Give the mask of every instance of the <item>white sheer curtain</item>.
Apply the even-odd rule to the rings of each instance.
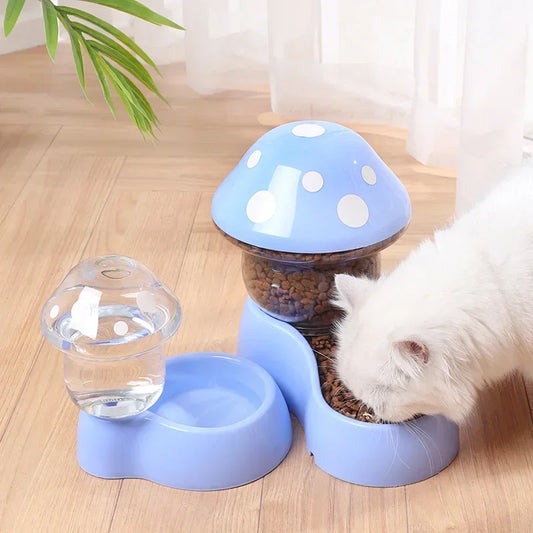
[[[272,111],[288,118],[318,118],[344,122],[365,122],[384,123],[408,128],[407,150],[418,160],[427,165],[456,167],[458,171],[457,194],[457,213],[465,211],[510,167],[520,163],[530,149],[528,138],[533,136],[533,48],[532,44],[533,12],[530,0],[186,0],[178,2],[153,1],[153,9],[161,9],[186,25],[185,52],[188,81],[192,88],[204,94],[231,89],[250,89],[270,81]],[[140,25],[132,30],[135,37],[153,51],[159,61],[173,60],[168,42],[161,55],[156,47],[160,39],[158,32]],[[184,36],[172,33],[177,45]]]
[[[250,90],[270,83],[272,111],[288,118],[318,118],[342,122],[369,122],[396,125],[408,129],[407,149],[417,160],[429,165],[458,168],[457,212],[463,212],[510,167],[520,163],[525,155],[533,152],[533,98],[533,1],[523,0],[144,0],[150,7],[183,24],[188,30],[184,33],[131,21],[123,15],[113,15],[113,21],[127,31],[161,64],[185,60],[189,85],[199,93],[206,94],[232,89]]]

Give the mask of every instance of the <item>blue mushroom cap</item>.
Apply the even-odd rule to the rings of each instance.
[[[411,214],[410,200],[405,187],[362,137],[348,128],[334,123],[319,121],[302,121],[290,123],[274,128],[256,141],[217,189],[212,204],[212,217],[218,227],[232,237],[247,244],[272,250],[296,253],[329,253],[363,248],[383,241],[398,233],[408,224]]]

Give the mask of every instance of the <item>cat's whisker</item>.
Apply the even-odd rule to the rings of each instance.
[[[313,349],[313,352],[316,354],[318,354],[323,357],[333,362],[336,360],[326,355],[322,352],[318,351],[320,350]]]
[[[430,449],[425,440],[424,436],[427,436],[427,434],[419,428],[413,421],[405,421],[406,428],[417,438],[424,450],[428,463],[429,469],[432,470],[434,469],[434,465],[432,456],[430,452]],[[434,445],[433,439],[429,436],[429,441]]]
[[[342,392],[342,387],[339,387],[336,391],[334,395],[331,398],[331,402],[333,402],[333,401],[339,394],[340,393]]]
[[[404,422],[406,428],[408,432],[412,434],[418,441],[422,447],[426,456],[428,463],[429,470],[433,470],[433,463],[431,455],[424,441],[409,422]]]
[[[388,469],[387,474],[391,471],[395,462],[395,460],[397,456],[397,447],[394,446],[393,436],[392,433],[392,429],[391,427],[387,427],[387,432],[386,430],[387,438],[387,442],[394,451],[394,454],[393,459],[390,464]]]
[[[409,420],[408,422],[411,427],[412,427],[422,435],[426,437],[428,440],[433,442],[433,440],[430,434],[428,433],[415,422],[415,420]]]
[[[410,469],[410,465],[409,465],[404,461],[399,453],[399,432],[397,427],[392,425],[388,426],[389,433],[391,436],[391,442],[393,443],[394,447],[394,457],[396,458],[397,457],[400,462],[408,469]],[[394,440],[393,432],[396,435],[396,439]]]
[[[420,434],[425,437],[427,442],[432,446],[432,448],[436,450],[439,455],[440,460],[441,464],[443,462],[443,458],[440,446],[438,446],[432,436],[428,433],[413,420],[409,422],[419,433]]]

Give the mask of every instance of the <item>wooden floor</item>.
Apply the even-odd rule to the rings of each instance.
[[[210,200],[217,185],[256,138],[281,121],[269,112],[268,92],[231,92],[207,98],[199,97],[186,87],[183,65],[164,68],[161,87],[173,108],[158,107],[163,123],[159,144],[146,144],[123,116],[114,122],[98,97],[90,105],[79,92],[66,49],[62,49],[54,66],[41,48],[0,58],[0,532],[101,532],[171,531],[176,532],[399,532],[406,531],[513,532],[533,531],[533,435],[530,409],[523,381],[517,378],[483,395],[478,412],[461,430],[461,453],[449,468],[429,481],[393,489],[372,489],[346,484],[319,470],[305,451],[302,430],[295,422],[295,441],[285,462],[265,478],[238,489],[209,493],[175,491],[143,480],[102,480],[88,476],[77,465],[75,451],[77,410],[68,398],[62,380],[62,356],[44,342],[39,332],[39,312],[44,301],[68,270],[84,257],[114,252],[133,256],[153,269],[180,297],[184,312],[183,326],[167,348],[167,354],[199,350],[235,351],[238,323],[245,292],[240,276],[240,252],[222,239],[210,221]],[[384,127],[354,125],[407,185],[414,205],[413,221],[406,236],[384,253],[384,269],[389,270],[417,243],[453,216],[454,186],[453,172],[424,168],[405,153],[405,132]],[[90,81],[90,95],[97,95],[94,81]]]

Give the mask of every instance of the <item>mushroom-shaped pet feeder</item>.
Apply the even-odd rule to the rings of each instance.
[[[458,427],[444,418],[424,416],[403,424],[368,423],[350,418],[332,409],[323,398],[316,360],[308,339],[328,332],[339,312],[330,303],[336,273],[373,277],[379,276],[379,252],[399,238],[409,222],[411,211],[409,197],[403,185],[362,137],[346,127],[327,122],[313,121],[286,124],[269,131],[252,146],[216,191],[212,205],[213,220],[222,233],[243,250],[242,273],[249,295],[241,320],[238,353],[262,365],[279,385],[290,409],[303,425],[308,449],[317,465],[334,476],[353,483],[372,486],[395,486],[416,482],[436,474],[451,462],[458,450]]]
[[[216,191],[212,206],[213,220],[221,231],[243,249],[242,273],[250,297],[269,315],[293,324],[304,333],[327,331],[339,312],[330,303],[335,273],[344,273],[372,277],[379,276],[379,252],[399,238],[409,222],[411,211],[408,195],[403,185],[362,137],[346,127],[326,122],[300,122],[283,125],[268,132],[255,143]]]
[[[260,366],[249,360],[219,353],[199,353],[174,356],[165,360],[161,345],[178,330],[181,318],[180,304],[174,294],[144,266],[131,258],[113,255],[85,260],[70,272],[44,306],[41,316],[41,328],[46,338],[64,354],[65,381],[72,400],[81,410],[78,425],[78,460],[81,467],[90,474],[106,478],[134,477],[148,479],[171,487],[199,490],[214,490],[242,485],[266,474],[281,462],[288,451],[292,437],[289,413],[284,398],[271,376]]]

